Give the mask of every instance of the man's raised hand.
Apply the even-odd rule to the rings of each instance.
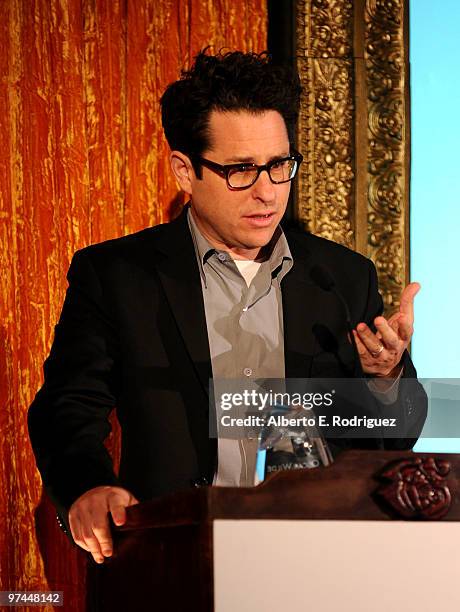
[[[414,282],[406,286],[401,295],[399,311],[387,320],[382,316],[376,317],[374,323],[377,330],[375,334],[365,323],[359,323],[353,332],[364,372],[379,377],[390,377],[399,375],[398,367],[404,351],[409,344],[413,333],[414,315],[413,305],[415,296],[420,289],[420,283]]]

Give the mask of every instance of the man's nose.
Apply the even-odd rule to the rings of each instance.
[[[270,178],[267,170],[262,170],[253,186],[253,193],[254,197],[264,201],[272,201],[275,197],[275,187]]]

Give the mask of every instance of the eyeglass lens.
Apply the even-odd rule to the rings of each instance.
[[[287,159],[274,164],[269,167],[269,174],[272,181],[276,183],[286,182],[294,178],[297,168],[297,161],[292,159]],[[232,169],[228,175],[228,181],[231,187],[239,188],[249,186],[256,180],[258,173],[258,168],[248,167],[243,169]]]

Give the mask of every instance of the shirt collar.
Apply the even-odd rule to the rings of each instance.
[[[217,251],[200,232],[191,212],[191,208],[188,206],[187,219],[199,266],[200,274],[206,287],[206,276],[204,268],[204,265],[211,255]]]
[[[266,250],[268,257],[268,262],[272,276],[277,276],[283,269],[283,277],[292,266],[293,262],[293,258],[285,235],[280,225],[278,225],[269,244],[267,245]],[[206,287],[205,262],[215,253],[224,252],[216,250],[203,235],[199,229],[194,219],[189,205],[187,213],[188,222],[199,265],[200,273]],[[290,262],[286,268],[282,265],[285,261]]]
[[[269,254],[269,260],[270,270],[273,276],[277,275],[278,270],[282,265],[284,261],[292,262],[286,271],[292,266],[293,258],[285,235],[280,225],[278,225],[268,246],[267,251]]]

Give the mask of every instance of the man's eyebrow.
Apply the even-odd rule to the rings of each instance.
[[[231,157],[224,160],[223,164],[242,163],[256,163],[253,157]],[[284,154],[281,154],[272,156],[267,162],[268,163],[276,160],[283,159],[290,155],[289,151]]]

